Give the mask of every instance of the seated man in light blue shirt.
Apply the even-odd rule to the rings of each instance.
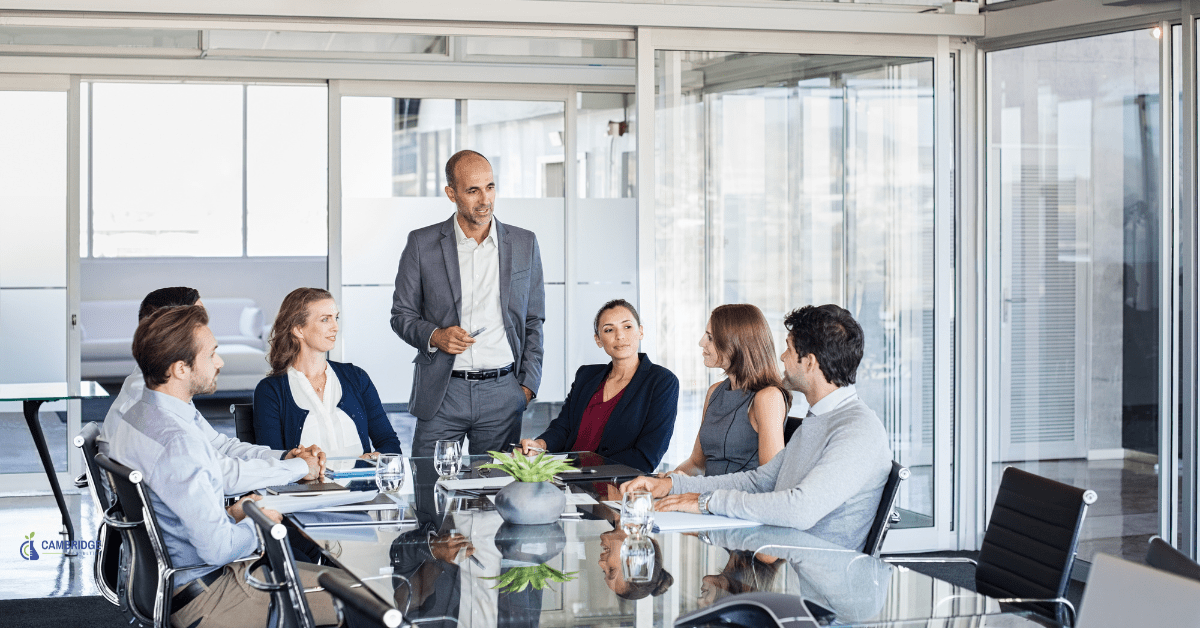
[[[248,562],[233,562],[251,555],[259,546],[253,522],[245,518],[240,502],[228,510],[223,506],[225,483],[219,455],[203,426],[205,422],[191,402],[193,395],[214,392],[222,360],[217,354],[217,341],[207,325],[208,315],[201,305],[159,309],[140,322],[133,341],[133,355],[145,377],[146,388],[141,399],[105,428],[109,437],[99,445],[101,451],[117,462],[142,472],[168,552],[176,568],[207,563],[213,569],[186,571],[176,577],[171,622],[180,627],[253,626],[266,624],[270,594],[248,587],[244,580]],[[337,617],[327,593],[308,594],[309,602],[318,624],[336,624]],[[297,566],[305,587],[315,587],[318,567],[302,563]],[[319,476],[320,468],[315,458],[309,457],[305,470],[292,473],[288,480]],[[277,523],[282,518],[278,512],[266,508],[264,512]]]
[[[197,424],[217,453],[217,459],[222,471],[223,488],[227,495],[236,496],[268,486],[288,483],[301,471],[307,473],[308,462],[300,458],[316,457],[318,463],[323,465],[324,455],[318,447],[300,448],[285,452],[246,443],[218,432],[201,416]],[[145,388],[144,377],[141,369],[135,367],[134,372],[126,378],[119,393],[107,413],[99,439],[103,441],[111,439],[113,426],[142,398]],[[138,314],[139,322],[160,308],[203,305],[198,290],[188,287],[169,287],[151,291],[141,302]]]
[[[811,410],[780,454],[755,470],[713,477],[691,477],[675,474],[660,478],[641,477],[621,485],[621,491],[648,490],[660,498],[656,510],[724,515],[803,530],[832,543],[854,550],[862,550],[891,468],[891,456],[883,423],[858,397],[854,385],[856,371],[863,354],[863,331],[847,310],[835,305],[801,307],[786,316],[787,350],[781,357],[784,364],[784,385],[805,395]]]

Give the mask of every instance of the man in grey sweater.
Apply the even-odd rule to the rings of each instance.
[[[784,321],[788,330],[787,351],[783,354],[785,386],[805,395],[811,410],[779,456],[755,470],[721,476],[693,477],[677,474],[659,478],[641,477],[621,485],[621,491],[649,490],[658,500],[656,510],[722,515],[804,530],[818,537],[850,549],[862,550],[890,470],[892,458],[882,421],[858,398],[853,383],[863,352],[863,331],[847,310],[835,305],[806,306],[790,313]]]

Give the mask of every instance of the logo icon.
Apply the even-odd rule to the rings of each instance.
[[[34,546],[33,538],[35,533],[31,532],[29,535],[25,536],[26,541],[20,545],[20,554],[23,559],[30,560],[39,560],[39,555]]]

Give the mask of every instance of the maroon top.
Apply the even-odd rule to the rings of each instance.
[[[582,417],[576,441],[571,447],[571,451],[595,451],[599,444],[605,427],[613,410],[621,398],[624,392],[624,388],[607,401],[603,401],[604,387],[603,381],[595,393],[590,399]]]

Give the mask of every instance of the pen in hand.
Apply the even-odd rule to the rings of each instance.
[[[470,338],[474,338],[478,336],[488,329],[487,328],[486,326],[475,331],[470,333],[469,336]]]

